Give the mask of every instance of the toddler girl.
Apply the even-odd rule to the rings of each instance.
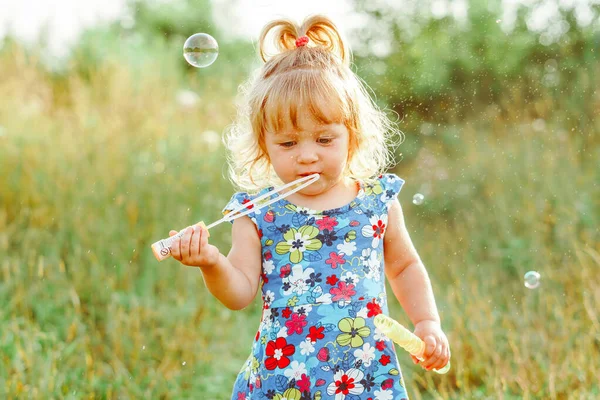
[[[373,319],[379,313],[388,313],[385,278],[415,326],[414,332],[427,343],[421,366],[428,370],[442,368],[450,358],[448,341],[442,329],[428,275],[409,237],[397,196],[404,181],[394,174],[384,172],[392,160],[391,135],[398,132],[369,96],[360,79],[350,70],[350,52],[335,25],[326,17],[317,15],[306,19],[300,27],[287,20],[277,20],[266,25],[260,36],[260,55],[265,64],[245,88],[246,100],[240,110],[238,123],[232,126],[227,137],[231,180],[244,191],[235,193],[222,212],[227,213],[282,184],[313,174],[319,174],[319,180],[290,196],[233,221],[231,250],[226,257],[208,241],[208,233],[199,226],[190,227],[183,236],[172,244],[172,256],[185,265],[200,267],[209,291],[228,308],[238,310],[250,305],[260,286],[264,307],[251,352],[234,385],[232,399],[314,400],[319,399],[378,399],[395,400],[408,398],[393,343],[374,326]],[[267,55],[268,38],[274,38],[275,55]]]

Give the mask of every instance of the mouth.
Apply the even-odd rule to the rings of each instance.
[[[307,173],[300,174],[298,175],[304,177],[316,174],[320,174],[317,172],[311,172]]]

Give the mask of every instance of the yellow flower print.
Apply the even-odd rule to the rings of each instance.
[[[339,321],[338,327],[343,333],[337,336],[336,340],[339,345],[344,346],[350,345],[353,348],[362,346],[364,342],[363,338],[369,336],[371,330],[366,324],[365,318],[359,317],[354,319],[346,317]]]
[[[297,304],[299,300],[297,296],[292,296],[294,297],[289,298],[287,302],[287,305],[292,307],[296,305]]]
[[[260,365],[259,360],[255,357],[253,357],[251,365],[251,370],[256,373],[258,372],[258,369]]]
[[[380,180],[378,180],[372,185],[365,185],[365,195],[368,196],[375,195],[379,195],[383,193],[383,189]]]
[[[277,243],[275,250],[277,254],[282,255],[290,252],[289,259],[291,263],[298,263],[302,261],[304,257],[304,252],[309,251],[318,251],[322,246],[322,242],[314,238],[319,234],[319,230],[317,227],[304,225],[298,229],[298,230],[292,227],[285,232],[283,236],[285,241]]]
[[[302,396],[302,395],[299,389],[295,388],[289,388],[282,394],[276,394],[273,398],[273,400],[300,400]]]

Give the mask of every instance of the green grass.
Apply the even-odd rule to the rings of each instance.
[[[0,398],[94,399],[99,398],[227,399],[237,372],[248,354],[260,317],[259,299],[245,311],[233,312],[220,305],[206,290],[199,271],[171,260],[156,262],[149,244],[197,220],[214,221],[233,192],[226,176],[224,148],[208,152],[212,131],[221,132],[235,114],[231,82],[214,81],[198,88],[201,103],[194,109],[181,108],[174,100],[181,83],[156,67],[138,76],[122,65],[100,65],[87,81],[76,77],[54,80],[17,47],[0,58],[0,246]],[[524,103],[506,101],[504,118],[491,112],[461,125],[433,126],[433,134],[419,137],[418,121],[407,121],[404,161],[393,171],[407,180],[400,197],[409,231],[430,274],[445,329],[451,344],[453,369],[444,377],[426,372],[411,364],[409,356],[398,350],[410,396],[415,399],[478,399],[591,398],[600,396],[598,385],[600,350],[600,205],[599,122],[576,130],[577,116],[562,111],[560,100],[550,95],[535,106],[546,127],[518,112]],[[229,251],[230,227],[225,223],[211,231],[211,239],[225,254]],[[523,274],[531,269],[541,272],[541,286],[533,291],[523,286]],[[409,322],[395,300],[391,313],[405,324]],[[425,202],[418,207],[410,202],[417,191],[425,194]]]

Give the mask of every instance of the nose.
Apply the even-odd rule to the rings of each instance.
[[[297,163],[308,164],[313,163],[319,160],[319,157],[317,149],[313,144],[305,144],[299,147],[299,151],[297,157]]]

